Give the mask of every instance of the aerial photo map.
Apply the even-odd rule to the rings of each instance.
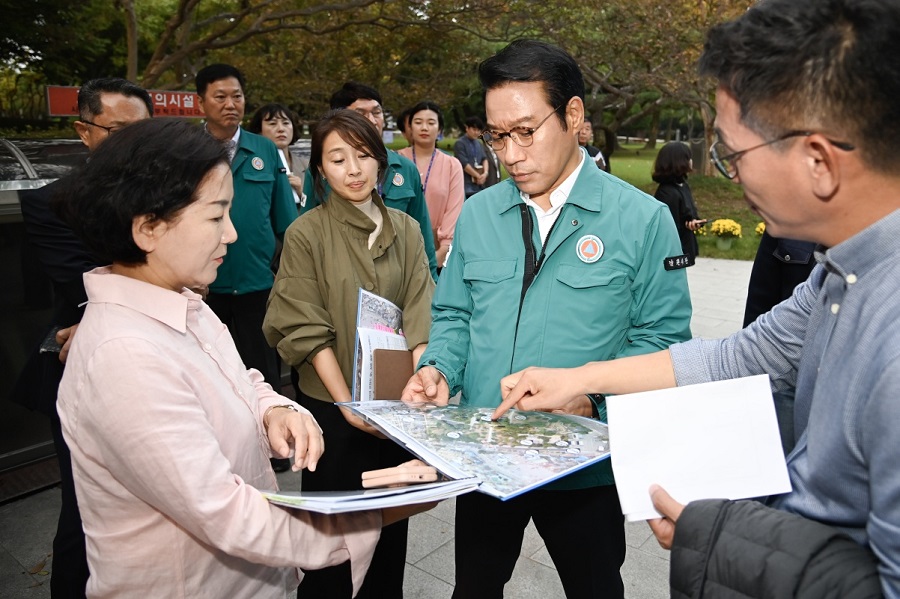
[[[482,482],[479,491],[504,499],[508,499],[574,471],[609,457],[608,426],[596,420],[563,414],[511,410],[495,423],[490,420],[492,408],[475,408],[452,405],[438,407],[432,404],[408,404],[395,401],[371,401],[345,405],[450,478],[478,477]]]

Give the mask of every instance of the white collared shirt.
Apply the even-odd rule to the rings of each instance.
[[[534,209],[541,238],[542,245],[544,244],[549,233],[560,213],[560,209],[566,202],[574,186],[576,180],[585,162],[585,158],[586,152],[581,148],[581,160],[576,168],[550,195],[550,209],[546,211],[535,202],[530,199],[530,195],[520,191],[520,195],[526,204]]]
[[[236,132],[232,138],[230,143],[228,147],[229,157],[229,162],[233,162],[239,142],[240,137],[241,133],[241,127],[239,126],[236,131]]]

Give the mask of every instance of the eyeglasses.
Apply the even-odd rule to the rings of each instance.
[[[485,131],[481,136],[484,142],[494,150],[501,150],[505,145],[505,138],[511,138],[519,147],[528,147],[532,145],[533,141],[533,135],[549,118],[555,114],[560,107],[557,107],[533,128],[520,127],[516,127],[507,132],[497,132]]]
[[[90,121],[84,119],[80,119],[82,123],[96,127],[102,129],[106,131],[108,135],[110,135],[123,128],[123,125],[107,126],[100,125]]]
[[[720,173],[725,177],[729,179],[734,179],[737,175],[737,162],[742,156],[751,151],[760,148],[794,137],[804,137],[809,136],[815,133],[814,131],[806,131],[797,130],[790,131],[776,138],[746,149],[740,151],[723,154],[723,151],[728,152],[729,148],[720,140],[717,140],[710,149],[710,160]],[[830,144],[844,151],[852,151],[856,149],[854,145],[846,142],[837,141],[825,138]]]
[[[370,116],[377,118],[382,117],[384,113],[383,108],[377,107],[369,111],[362,109],[352,109],[356,112],[362,116],[367,118]]]

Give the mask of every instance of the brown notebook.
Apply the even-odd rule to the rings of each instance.
[[[374,400],[399,400],[403,390],[413,373],[413,368],[411,352],[407,350],[376,349],[373,353]]]

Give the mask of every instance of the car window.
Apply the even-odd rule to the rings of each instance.
[[[63,176],[75,167],[83,163],[87,154],[87,148],[78,140],[18,140],[12,140],[17,148],[24,153],[41,179],[55,179]]]
[[[26,171],[18,159],[4,144],[0,144],[0,182],[7,181],[11,181],[24,180],[29,178]]]

